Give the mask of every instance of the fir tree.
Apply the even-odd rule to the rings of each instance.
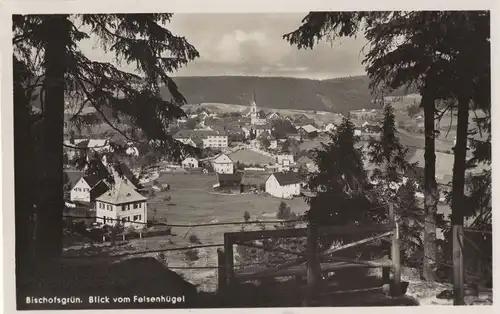
[[[312,150],[319,171],[311,175],[308,182],[308,187],[316,196],[306,198],[310,205],[307,215],[308,220],[316,224],[337,225],[357,223],[374,218],[373,213],[369,210],[374,206],[374,202],[369,195],[370,186],[367,175],[363,165],[363,154],[361,148],[357,148],[359,138],[354,135],[354,125],[348,118],[344,118],[336,133],[330,135],[331,143],[326,144],[322,143],[322,148]]]
[[[41,259],[56,257],[61,253],[62,243],[63,179],[62,173],[63,155],[63,115],[66,100],[71,100],[71,105],[78,110],[72,119],[74,123],[82,125],[96,122],[96,115],[83,114],[83,108],[94,107],[98,118],[108,124],[125,138],[132,141],[119,126],[118,116],[124,116],[144,132],[147,141],[153,140],[166,156],[179,159],[190,149],[171,138],[167,131],[170,122],[185,115],[181,108],[185,100],[168,74],[197,57],[199,53],[182,37],[176,36],[163,26],[170,21],[172,14],[93,14],[71,15],[13,15],[14,89],[17,93],[14,101],[15,113],[16,137],[24,139],[26,129],[33,133],[32,141],[26,141],[20,146],[31,145],[40,165],[26,177],[32,176],[37,196],[25,198],[29,204],[16,204],[16,215],[24,219],[16,225],[16,238],[28,241],[34,237],[23,234],[31,229],[25,217],[34,215],[33,208],[37,207],[36,226],[37,257]],[[102,49],[113,54],[117,61],[135,65],[135,73],[128,73],[109,63],[91,60],[80,51],[78,43],[92,36],[96,37]],[[16,170],[21,172],[35,164],[28,156],[31,152],[18,150],[16,157]],[[39,102],[41,114],[36,117],[25,113],[31,111],[33,101]],[[16,181],[16,190],[26,190],[26,183],[21,174]],[[17,249],[32,252],[28,243],[18,243]],[[114,155],[124,151],[124,147],[114,145]]]

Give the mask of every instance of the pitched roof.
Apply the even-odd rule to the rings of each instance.
[[[296,173],[292,172],[277,172],[273,174],[280,185],[283,186],[288,185],[301,183],[302,181],[301,179]]]
[[[84,176],[83,178],[91,188],[92,188],[98,184],[103,178],[99,176],[96,174],[92,174],[90,175]]]
[[[241,184],[243,176],[241,173],[235,173],[233,174],[218,174],[218,182],[219,182],[221,186],[238,186]]]
[[[107,192],[109,189],[108,185],[103,182],[104,181],[99,181],[90,191],[90,199],[93,200]]]
[[[71,170],[67,171],[63,171],[64,181],[65,182],[69,182],[72,187],[84,176],[84,172],[82,171],[78,171]]]
[[[115,184],[106,192],[100,196],[95,199],[99,201],[117,205],[121,204],[142,201],[148,200],[134,189],[133,185],[130,184],[127,179],[122,179],[116,180],[115,178]]]
[[[301,126],[301,130],[302,129],[307,132],[309,133],[316,132],[319,130],[310,124],[306,124],[308,125]]]
[[[212,161],[215,163],[231,163],[233,162],[231,158],[228,155],[224,154],[220,154]]]
[[[314,161],[310,158],[307,156],[303,156],[298,159],[297,163],[301,164],[305,164],[314,163]]]

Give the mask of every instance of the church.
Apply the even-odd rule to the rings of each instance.
[[[255,94],[254,94],[252,102],[250,106],[250,110],[249,114],[251,121],[251,125],[265,125],[267,122],[268,121],[264,118],[259,118],[258,110],[257,105],[255,99]]]

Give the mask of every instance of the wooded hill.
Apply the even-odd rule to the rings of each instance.
[[[367,76],[359,76],[320,80],[284,77],[222,76],[215,76],[211,77],[175,77],[174,80],[178,85],[180,91],[190,104],[207,103],[222,103],[249,106],[255,92],[257,106],[278,109],[293,109],[344,112],[349,110],[379,108],[379,104],[374,103],[369,87],[369,80]],[[402,96],[407,94],[404,90],[391,94],[395,96]],[[163,92],[166,97],[170,97],[166,87]]]

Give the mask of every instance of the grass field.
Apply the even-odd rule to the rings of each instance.
[[[171,185],[171,192],[158,192],[155,197],[150,199],[148,203],[149,210],[148,214],[151,219],[156,208],[156,219],[166,218],[171,224],[200,224],[218,221],[222,222],[243,221],[243,215],[245,211],[249,212],[252,220],[257,219],[273,219],[281,201],[280,199],[269,196],[250,194],[241,194],[227,195],[212,193],[212,187],[217,181],[216,176],[212,175],[184,174],[162,174],[157,180],[160,184],[167,183]],[[202,227],[193,229],[190,233],[195,233],[203,243],[220,243],[223,239],[223,233],[240,230],[240,226],[229,226]],[[301,213],[309,208],[302,198],[297,198],[285,201],[291,208],[293,212]],[[173,232],[180,234],[187,231],[180,228],[173,228]],[[171,197],[171,201],[167,202],[163,200],[167,195]]]

